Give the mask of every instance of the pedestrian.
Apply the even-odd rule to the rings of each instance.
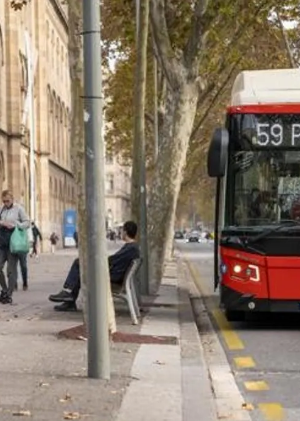
[[[75,230],[73,236],[73,238],[75,242],[76,248],[78,248],[78,234],[77,230]]]
[[[1,285],[0,302],[3,304],[12,304],[12,297],[17,281],[17,267],[19,259],[18,255],[10,252],[10,242],[11,236],[15,228],[28,229],[30,225],[30,220],[22,206],[14,202],[14,198],[12,193],[9,189],[2,192],[2,199],[3,205],[0,211],[0,287]],[[6,262],[7,262],[7,269],[8,285],[7,283],[3,269]]]
[[[27,291],[28,289],[28,270],[27,259],[28,253],[20,253],[16,254],[18,261],[20,265],[22,279],[23,287],[23,291]],[[16,279],[15,290],[18,290],[18,282]],[[7,277],[8,275],[8,269],[7,271]]]
[[[58,240],[59,242],[59,238],[55,232],[52,232],[51,236],[50,236],[51,252],[53,255],[55,252],[56,247]]]
[[[38,250],[37,248],[38,240],[42,241],[42,236],[39,230],[34,221],[31,223],[32,237],[33,241],[32,242],[32,251],[30,255],[30,257],[36,256],[34,257],[38,258]]]

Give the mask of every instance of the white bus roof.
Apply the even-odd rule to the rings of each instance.
[[[236,78],[232,88],[231,101],[230,105],[233,106],[254,105],[261,104],[277,104],[300,103],[300,69],[278,69],[274,70],[266,70],[244,71],[239,74]]]

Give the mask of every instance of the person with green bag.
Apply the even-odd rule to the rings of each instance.
[[[30,225],[30,220],[22,206],[14,202],[13,193],[9,190],[4,190],[2,193],[2,199],[3,205],[0,211],[0,284],[1,288],[0,299],[0,303],[5,304],[12,304],[12,295],[17,282],[17,267],[20,253],[28,253],[27,246],[29,250],[27,231]],[[6,281],[3,269],[7,261],[8,285]]]

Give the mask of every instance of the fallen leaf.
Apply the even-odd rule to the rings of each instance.
[[[25,416],[29,417],[31,416],[31,412],[28,410],[21,410],[19,411],[13,412],[12,415],[15,416]]]
[[[154,362],[154,364],[161,365],[165,365],[166,363],[162,361],[157,360],[157,361]]]
[[[77,412],[64,412],[64,419],[69,420],[76,420],[80,418],[80,414]]]
[[[67,393],[66,393],[65,397],[60,399],[59,401],[63,403],[64,403],[71,400],[71,395]]]
[[[253,405],[248,403],[243,403],[242,406],[242,408],[249,411],[253,411],[254,409]]]
[[[87,338],[83,336],[78,336],[76,339],[78,340],[87,341]]]
[[[49,387],[50,385],[51,384],[47,383],[40,382],[39,385],[39,387]]]

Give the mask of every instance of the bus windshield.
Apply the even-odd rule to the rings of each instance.
[[[271,114],[267,115],[246,115],[241,114],[230,116],[229,125],[229,133],[230,137],[225,209],[225,225],[238,227],[267,226],[293,220],[300,220],[300,115]]]

